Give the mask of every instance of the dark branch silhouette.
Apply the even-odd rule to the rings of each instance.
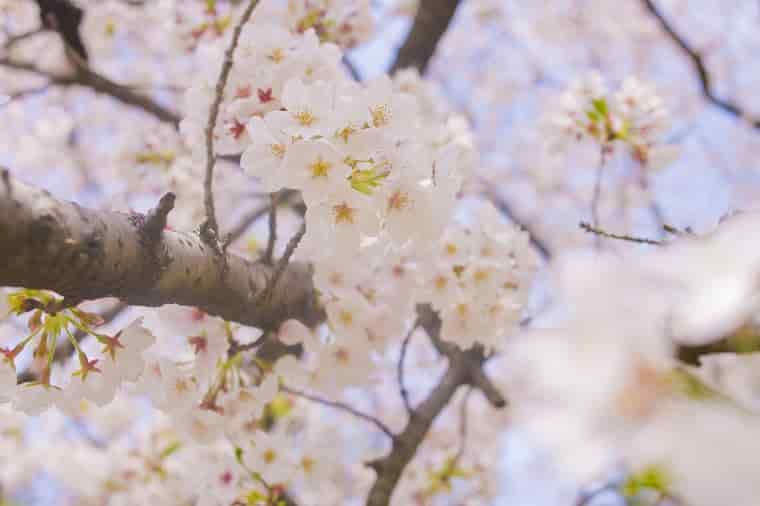
[[[80,27],[84,17],[84,11],[72,3],[68,0],[35,0],[39,7],[39,12],[41,24],[44,28],[58,32],[62,38],[66,46],[76,53],[82,61],[87,61],[88,57],[87,51],[80,34]]]
[[[712,78],[702,55],[689,44],[675,29],[655,3],[654,0],[642,0],[643,6],[658,22],[669,37],[689,58],[697,73],[703,95],[707,101],[734,116],[744,120],[755,129],[760,129],[760,119],[752,117],[739,105],[732,101],[718,97],[714,91]]]
[[[421,74],[425,73],[441,38],[446,31],[461,0],[421,0],[411,28],[404,42],[398,50],[396,58],[391,67],[390,72],[393,73],[400,69],[413,67],[418,69]]]

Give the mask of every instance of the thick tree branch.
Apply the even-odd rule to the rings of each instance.
[[[447,29],[461,0],[421,0],[411,28],[403,44],[399,49],[390,70],[391,74],[402,68],[414,67],[424,74],[440,40]]]
[[[642,0],[642,3],[645,8],[659,23],[662,28],[673,42],[688,56],[697,73],[701,87],[702,93],[707,101],[722,109],[730,114],[746,121],[755,129],[760,129],[760,119],[750,117],[744,109],[735,102],[718,97],[715,93],[713,89],[712,79],[705,63],[702,55],[691,46],[675,29],[666,18],[656,5],[654,0]]]
[[[274,328],[285,319],[298,318],[310,326],[321,320],[322,314],[317,305],[309,267],[301,263],[290,263],[279,273],[279,284],[265,297],[260,297],[275,275],[275,267],[226,254],[223,262],[218,261],[217,254],[204,244],[197,234],[158,229],[170,207],[171,197],[166,197],[149,215],[90,210],[73,203],[58,200],[46,192],[12,178],[6,172],[0,191],[0,285],[54,290],[64,296],[70,305],[94,298],[115,297],[129,304],[155,306],[171,303],[196,307],[225,319],[263,328]]]

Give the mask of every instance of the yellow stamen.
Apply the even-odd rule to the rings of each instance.
[[[388,124],[390,120],[390,113],[389,108],[385,105],[380,105],[370,110],[372,118],[372,123],[374,127],[378,128],[384,126]]]
[[[335,217],[335,223],[345,223],[354,224],[354,217],[356,210],[352,208],[344,202],[340,204],[333,206],[333,209]]]
[[[410,203],[410,199],[407,193],[403,192],[397,189],[388,199],[388,211],[393,210],[400,211],[406,209]]]
[[[319,177],[327,177],[329,171],[332,167],[332,164],[323,160],[320,156],[316,161],[312,163],[309,167],[314,178]]]
[[[316,117],[308,110],[304,110],[293,114],[293,117],[298,121],[300,125],[305,126],[310,126],[316,121]]]
[[[272,155],[278,158],[283,158],[285,154],[286,150],[286,149],[285,145],[281,144],[277,143],[279,144],[271,144],[270,146],[270,150]]]

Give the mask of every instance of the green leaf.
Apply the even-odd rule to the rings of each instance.
[[[381,185],[384,179],[386,179],[390,173],[386,171],[378,173],[374,167],[373,168],[362,170],[354,170],[348,178],[353,189],[366,195],[371,195],[374,189]]]
[[[266,495],[256,490],[251,490],[246,496],[246,504],[250,506],[255,506],[263,504],[267,499]]]
[[[604,98],[598,98],[592,100],[592,105],[597,113],[602,117],[606,117],[608,114],[608,109],[606,101]]]
[[[658,492],[662,494],[667,494],[670,486],[670,479],[665,469],[659,465],[651,465],[636,473],[629,476],[623,486],[622,491],[625,497],[630,499],[639,495],[643,490],[650,490]]]
[[[179,441],[175,441],[165,448],[159,455],[160,459],[162,460],[170,456],[180,449],[182,445]]]
[[[672,371],[671,375],[675,390],[680,393],[691,399],[698,400],[704,400],[715,399],[723,397],[721,393],[712,388],[706,384],[696,375],[684,368],[677,368]]]

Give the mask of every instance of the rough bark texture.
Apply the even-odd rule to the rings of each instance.
[[[406,39],[399,49],[395,60],[391,68],[391,73],[404,68],[414,67],[424,74],[440,40],[450,23],[461,0],[421,0],[412,26]]]
[[[171,303],[193,306],[228,320],[264,328],[273,328],[286,318],[297,318],[310,325],[323,317],[317,306],[309,268],[301,263],[289,264],[270,296],[264,297],[265,288],[274,271],[273,267],[229,254],[219,255],[203,243],[197,234],[165,230],[166,216],[173,206],[174,195],[166,194],[157,207],[146,215],[93,210],[56,199],[47,192],[13,179],[4,171],[0,190],[0,285],[54,290],[74,304],[90,298],[116,297],[129,304],[155,306]]]

